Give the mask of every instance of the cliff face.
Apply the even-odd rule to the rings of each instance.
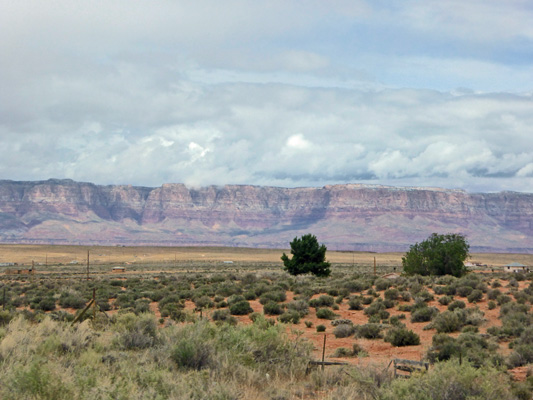
[[[454,232],[466,234],[473,250],[533,252],[533,194],[516,193],[472,194],[461,191],[421,188],[413,189],[358,185],[337,185],[320,188],[283,188],[248,186],[209,187],[193,189],[180,184],[166,184],[158,188],[126,186],[102,186],[65,180],[50,180],[39,182],[0,181],[0,242],[15,242],[107,244],[198,245],[213,245],[267,247],[286,247],[294,237],[311,232],[332,250],[406,250],[410,244],[424,239],[433,232],[445,233]]]

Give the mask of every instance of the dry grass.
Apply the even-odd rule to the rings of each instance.
[[[31,265],[32,261],[39,267],[61,264],[76,266],[82,267],[87,261],[87,253],[89,249],[91,265],[133,264],[154,264],[159,263],[170,266],[188,262],[207,263],[222,263],[227,260],[236,263],[274,263],[281,264],[280,257],[283,252],[290,252],[286,249],[264,249],[221,247],[159,247],[75,246],[35,245],[14,245],[0,244],[0,263],[12,262],[21,265]],[[401,266],[401,259],[404,253],[383,253],[340,251],[328,251],[327,259],[334,264],[343,264],[347,266],[372,266],[375,258],[378,266],[397,267]],[[526,265],[533,265],[533,254],[474,253],[471,260],[492,267],[499,267],[511,262],[519,262]]]

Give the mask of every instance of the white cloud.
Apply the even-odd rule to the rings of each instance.
[[[0,52],[4,55],[0,68],[0,179],[42,179],[61,177],[105,183],[128,183],[154,186],[166,182],[185,182],[197,185],[233,183],[295,186],[350,182],[458,186],[475,189],[532,191],[533,61],[532,10],[519,1],[407,2],[394,6],[368,1],[297,2],[276,0],[263,3],[234,0],[221,4],[212,0],[192,2],[152,2],[146,0],[74,3],[61,0],[53,3],[25,0],[4,5],[0,18]]]

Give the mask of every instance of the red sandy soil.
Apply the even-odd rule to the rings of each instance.
[[[318,319],[314,308],[309,308],[309,313],[297,324],[288,325],[287,329],[290,336],[294,339],[298,338],[308,340],[313,346],[313,356],[317,361],[322,358],[324,334],[326,338],[325,359],[329,361],[345,362],[350,364],[363,365],[371,364],[386,367],[392,359],[399,358],[419,361],[423,359],[432,343],[432,337],[437,332],[433,329],[423,330],[429,322],[411,323],[409,312],[400,312],[396,306],[387,310],[391,316],[405,314],[406,318],[400,321],[406,325],[407,329],[412,330],[420,336],[421,344],[416,346],[395,347],[381,339],[357,339],[352,336],[347,338],[335,338],[333,333],[334,327],[329,320]],[[487,297],[485,293],[483,300],[475,304],[469,303],[466,298],[455,296],[455,300],[461,300],[465,302],[467,307],[478,307],[484,314],[486,321],[479,329],[479,333],[485,333],[490,326],[500,326],[501,322],[499,318],[500,306],[489,311]],[[363,311],[349,310],[348,302],[345,298],[335,312],[341,319],[348,319],[356,325],[368,323],[368,318]],[[363,357],[334,358],[335,349],[342,347],[351,349],[354,344],[360,345],[369,356]],[[516,380],[524,380],[528,370],[528,366],[511,370]],[[435,294],[428,288],[429,292],[436,298],[427,305],[435,307],[441,312],[448,308],[437,301],[441,296]],[[257,299],[249,302],[254,312],[263,313],[263,307]],[[161,316],[157,302],[150,302],[150,309],[159,320]],[[501,342],[499,351],[503,355],[509,355],[511,350],[506,342]],[[248,315],[236,316],[239,323],[244,324],[252,323]],[[508,281],[500,280],[502,286],[498,289],[504,294],[509,292]],[[191,301],[185,301],[185,310],[195,313],[195,304]],[[115,299],[109,299],[112,309],[105,313],[112,315],[118,312],[113,306]],[[316,326],[321,324],[326,326],[326,332],[316,332]],[[520,281],[519,290],[523,289],[529,285],[530,281]],[[294,299],[293,292],[287,292],[286,304]],[[68,308],[63,310],[73,314],[78,310]],[[313,324],[309,329],[305,324],[307,320]],[[204,311],[204,316],[208,317],[212,311]],[[399,301],[399,304],[408,304],[414,301],[408,302]],[[459,332],[450,334],[457,337]],[[382,291],[378,294],[383,297],[384,292]],[[322,294],[316,294],[314,299]]]

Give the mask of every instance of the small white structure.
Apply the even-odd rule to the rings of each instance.
[[[117,266],[115,267],[113,267],[112,270],[113,273],[119,273],[127,271],[125,267]]]
[[[389,273],[381,276],[381,278],[392,280],[394,280],[400,278],[400,274],[393,272],[394,273]]]
[[[513,262],[504,266],[504,271],[507,272],[519,273],[520,272],[529,272],[530,268],[525,265],[515,262]]]

